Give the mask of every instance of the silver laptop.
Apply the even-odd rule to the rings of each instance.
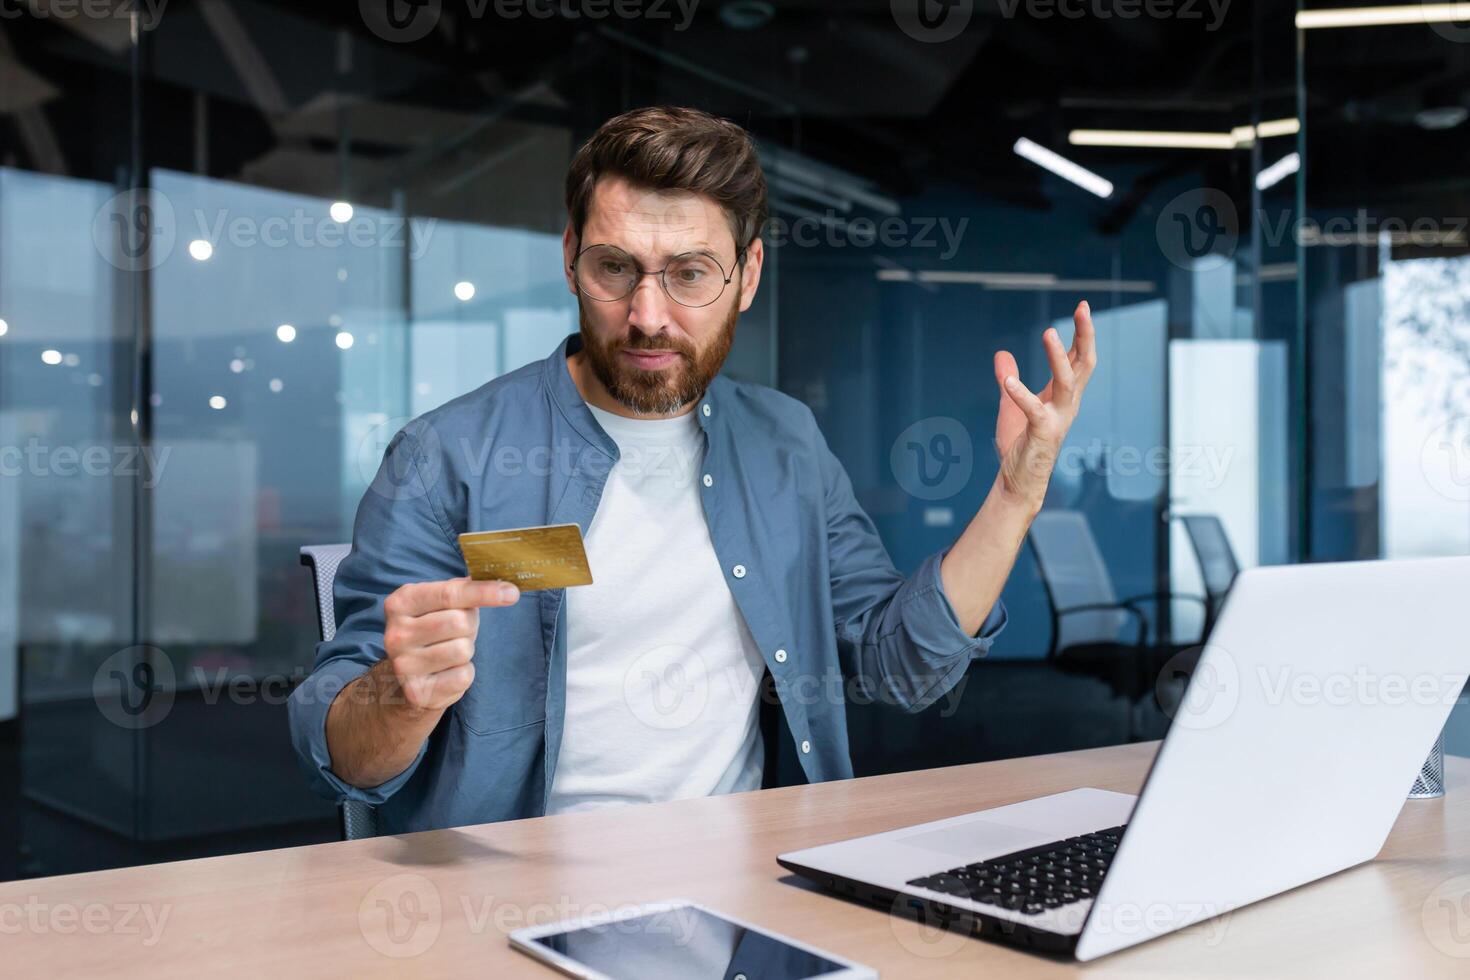
[[[1182,928],[1367,861],[1378,853],[1470,673],[1470,636],[1463,611],[1470,596],[1470,557],[1267,566],[1241,572],[1178,704],[1168,733],[1138,797],[1090,787],[780,855],[780,865],[839,893],[1001,941],[1089,960]]]

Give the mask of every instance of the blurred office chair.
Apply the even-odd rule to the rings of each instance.
[[[1034,520],[1027,535],[1047,594],[1051,613],[1052,637],[1046,660],[1061,672],[1092,677],[1108,684],[1114,695],[1123,697],[1129,704],[1129,738],[1137,733],[1137,709],[1154,689],[1160,672],[1179,649],[1162,635],[1141,605],[1180,598],[1205,603],[1203,596],[1150,593],[1119,599],[1087,519],[1081,512],[1070,510],[1043,510]]]
[[[301,547],[300,562],[309,568],[312,574],[321,640],[330,640],[335,636],[336,624],[333,597],[334,580],[340,563],[350,552],[351,544],[331,544]],[[343,840],[353,840],[374,837],[378,834],[376,812],[372,805],[347,799],[338,805]]]
[[[1191,514],[1177,517],[1183,524],[1199,563],[1205,590],[1205,618],[1202,632],[1205,637],[1210,633],[1222,605],[1239,571],[1239,565],[1223,523],[1218,516],[1211,514]]]

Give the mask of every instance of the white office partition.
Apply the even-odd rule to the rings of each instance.
[[[1184,339],[1172,341],[1169,348],[1170,394],[1170,509],[1173,514],[1213,514],[1221,520],[1241,568],[1285,560],[1286,509],[1284,496],[1278,492],[1288,477],[1284,433],[1288,421],[1284,343],[1246,339]],[[1204,590],[1197,559],[1182,527],[1176,523],[1171,540],[1171,588],[1176,593],[1202,595]],[[1176,636],[1198,635],[1199,608],[1177,603]]]
[[[1422,259],[1384,263],[1382,284],[1383,368],[1381,411],[1382,437],[1382,490],[1380,497],[1383,557],[1419,557],[1470,553],[1470,366],[1462,353],[1470,347],[1470,258],[1452,259]]]

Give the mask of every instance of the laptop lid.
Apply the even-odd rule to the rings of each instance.
[[[1464,605],[1470,597],[1470,557],[1274,566],[1244,570],[1236,581],[1145,784],[1121,844],[1082,929],[1075,955],[1087,961],[1251,903],[1368,860],[1379,851],[1470,673],[1470,636],[1464,628]]]

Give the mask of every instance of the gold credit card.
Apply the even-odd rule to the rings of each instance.
[[[592,584],[592,578],[580,527],[574,523],[559,525],[464,533],[458,539],[470,576],[476,580],[499,580],[511,582],[523,591]]]

